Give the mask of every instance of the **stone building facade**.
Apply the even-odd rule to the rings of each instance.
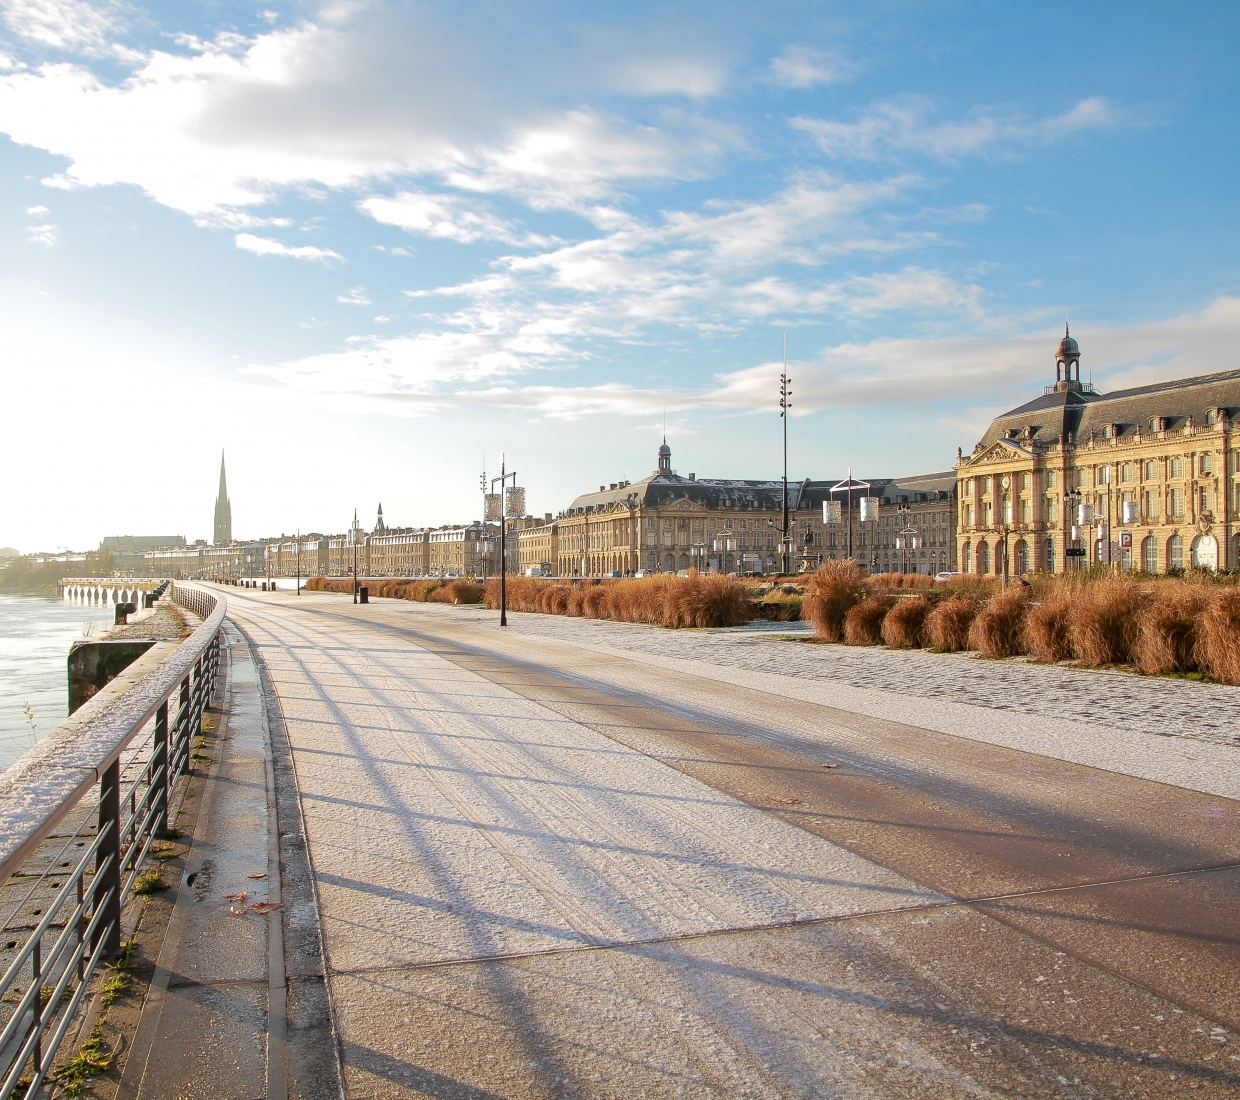
[[[1056,349],[1056,382],[1042,396],[996,418],[969,456],[960,456],[955,470],[961,504],[957,534],[960,571],[986,574],[1007,572],[1058,571],[1098,564],[1159,574],[1175,568],[1235,568],[1240,562],[1240,454],[1233,440],[1233,417],[1240,408],[1240,371],[1229,371],[1101,394],[1079,379],[1080,348],[1067,331]]]
[[[671,469],[671,450],[664,441],[654,475],[637,482],[618,482],[577,498],[558,518],[558,575],[568,577],[681,571],[693,568],[711,572],[774,573],[782,567],[782,481],[708,480],[681,476]],[[851,555],[874,572],[902,570],[932,572],[950,568],[955,560],[955,477],[949,471],[915,478],[870,480],[868,488],[855,488],[850,512],[845,491],[831,492],[839,482],[807,480],[788,484],[792,570],[815,569],[823,560]],[[829,522],[822,504],[833,500],[842,503],[840,522]],[[878,505],[861,520],[861,496],[871,497]]]
[[[475,522],[469,525],[442,528],[430,531],[428,535],[428,553],[427,576],[440,576],[471,577],[482,573],[487,552],[487,531],[483,524]]]
[[[559,524],[548,514],[543,522],[528,526],[517,532],[517,569],[522,573],[528,573],[533,570],[539,574],[552,575],[556,572],[559,559]]]

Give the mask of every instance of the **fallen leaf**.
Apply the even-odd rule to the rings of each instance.
[[[225,900],[242,902],[243,904],[246,897],[246,891],[240,891],[242,892],[233,893],[224,895]]]
[[[262,879],[267,877],[267,873],[256,873],[246,876],[252,880],[257,880]]]
[[[277,909],[282,908],[282,903],[257,902],[250,905],[250,911],[257,913],[261,915]]]
[[[801,803],[802,799],[798,797],[799,798],[786,799],[774,798],[771,800],[775,803],[783,805],[793,805]]]
[[[830,769],[834,769],[839,767],[840,765],[833,763],[822,763],[818,765],[823,768]]]

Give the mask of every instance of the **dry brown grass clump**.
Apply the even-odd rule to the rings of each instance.
[[[926,619],[931,609],[931,602],[924,597],[899,599],[884,618],[881,630],[883,640],[889,648],[896,649],[921,648],[924,644],[924,628]]]
[[[1109,577],[1081,587],[1073,593],[1068,618],[1072,646],[1080,663],[1088,667],[1128,663],[1132,658],[1139,632],[1138,613],[1148,598],[1141,585],[1127,577]]]
[[[1205,607],[1197,620],[1197,634],[1196,651],[1200,669],[1214,679],[1226,684],[1240,685],[1240,592],[1230,589],[1218,593]]]
[[[843,639],[846,618],[851,608],[862,601],[867,595],[864,573],[853,559],[829,559],[808,579],[802,607],[802,617],[813,623],[818,637],[829,642],[837,642]]]
[[[1069,623],[1069,617],[1073,596],[1069,589],[1050,592],[1037,606],[1030,606],[1027,611],[1025,627],[1025,642],[1027,651],[1040,662],[1053,663],[1070,659],[1075,656]]]
[[[873,588],[884,589],[933,589],[935,585],[934,576],[926,574],[891,572],[876,574],[869,578],[868,582]]]
[[[844,632],[844,640],[847,645],[858,646],[877,645],[882,639],[882,626],[887,615],[897,601],[890,595],[876,593],[867,597],[849,609],[845,619]]]
[[[754,618],[754,608],[747,589],[735,578],[715,574],[700,575],[692,570],[687,578],[668,575],[620,580],[546,581],[533,578],[511,578],[507,584],[507,604],[512,610],[641,623],[671,628],[735,626]],[[484,604],[491,609],[499,606],[499,579],[488,581]]]
[[[970,630],[979,610],[978,599],[961,595],[943,600],[928,613],[923,628],[923,637],[933,651],[941,653],[948,652],[960,652],[969,649]]]
[[[979,611],[970,629],[969,640],[970,647],[977,650],[981,656],[991,658],[1005,658],[1020,655],[1026,652],[1024,641],[1024,629],[1030,590],[1025,586],[1017,585],[1006,592],[990,599]]]
[[[1200,585],[1159,585],[1153,587],[1148,600],[1140,610],[1137,617],[1138,636],[1133,651],[1133,661],[1141,671],[1148,674],[1186,673],[1198,671],[1198,622],[1208,603],[1208,592]]]

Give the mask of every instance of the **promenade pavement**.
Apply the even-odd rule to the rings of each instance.
[[[230,616],[254,645],[299,797],[300,823],[281,812],[280,834],[304,828],[345,1088],[349,1097],[635,1097],[1235,1095],[1240,1083],[1234,923],[1240,856],[1235,746],[1237,695],[1228,689],[778,641],[760,631],[675,633],[625,625],[516,615],[502,634],[491,612],[384,601],[357,608],[339,595],[228,592]],[[316,1094],[309,1082],[290,1082],[291,1094]]]

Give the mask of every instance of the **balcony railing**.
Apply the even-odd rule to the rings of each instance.
[[[192,739],[210,702],[219,665],[219,632],[226,608],[225,600],[194,589],[176,588],[173,599],[204,619],[200,626],[156,667],[121,693],[97,695],[47,735],[0,778],[0,883],[4,884],[3,927],[5,950],[14,952],[0,980],[0,1100],[15,1095],[37,1097],[53,1073],[59,1050],[100,964],[121,951],[122,910],[155,840],[168,828],[168,810],[178,779],[189,772]]]

